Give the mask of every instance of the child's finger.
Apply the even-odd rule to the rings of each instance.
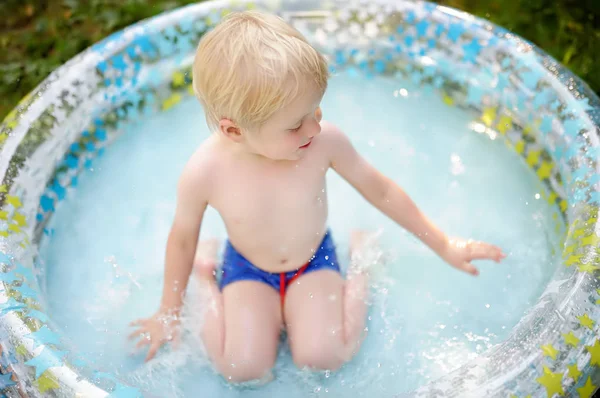
[[[468,256],[472,259],[491,259],[498,260],[502,258],[502,251],[498,247],[488,244],[481,242],[474,242],[470,244],[470,256]]]
[[[145,345],[148,345],[152,343],[152,340],[148,337],[150,336],[142,336],[141,340],[136,344],[135,348],[136,350],[139,349]]]
[[[150,347],[147,355],[145,359],[146,362],[152,359],[153,358],[160,347],[160,343],[156,342],[150,346]]]
[[[476,276],[480,273],[479,272],[475,266],[469,262],[464,262],[460,268],[464,271],[474,276]]]
[[[128,335],[128,339],[130,340],[134,338],[134,337],[138,337],[142,336],[143,338],[143,334],[145,331],[145,330],[140,328],[138,329],[137,329]]]

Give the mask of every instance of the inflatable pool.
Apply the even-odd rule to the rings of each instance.
[[[600,101],[585,83],[526,40],[469,14],[423,1],[245,1],[203,2],[145,20],[99,42],[55,71],[8,115],[0,129],[0,391],[9,397],[311,396],[411,396],[424,397],[591,396],[600,385],[600,222]],[[128,355],[127,322],[152,312],[158,303],[165,241],[174,208],[174,185],[179,171],[195,146],[209,134],[198,102],[193,98],[190,69],[198,39],[228,12],[252,8],[276,12],[300,30],[327,57],[333,76],[323,106],[325,117],[342,127],[365,156],[402,185],[446,230],[497,243],[510,253],[506,265],[481,264],[479,279],[457,274],[364,204],[335,176],[328,177],[332,226],[342,248],[350,228],[383,226],[382,244],[392,260],[373,285],[374,295],[364,350],[338,373],[313,374],[295,370],[285,347],[280,352],[274,382],[258,388],[234,389],[213,373],[192,338],[182,350],[165,349],[154,362],[143,364],[143,354]],[[202,233],[223,237],[223,227],[211,212]]]

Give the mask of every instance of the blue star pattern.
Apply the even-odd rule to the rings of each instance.
[[[26,314],[28,317],[36,319],[42,322],[42,323],[46,323],[50,320],[49,319],[47,315],[35,309],[31,308],[29,308],[29,310]]]
[[[4,347],[3,346],[3,351],[0,357],[0,365],[5,369],[12,365],[12,364],[16,364],[18,362],[16,357],[12,351],[10,351]]]
[[[536,94],[533,100],[533,105],[535,109],[537,109],[543,106],[548,104],[552,98],[549,90],[545,90],[541,92]]]
[[[482,100],[483,94],[483,90],[478,86],[473,85],[469,85],[468,88],[467,101],[469,104],[476,105],[480,104]]]
[[[25,280],[32,280],[34,279],[34,275],[32,269],[21,264],[17,264],[16,268],[14,270],[15,274],[21,276],[25,278]]]
[[[8,373],[6,374],[0,374],[0,391],[1,391],[9,387],[16,385],[16,383],[15,382],[11,380],[12,376],[12,373]]]
[[[566,135],[573,138],[577,136],[581,130],[582,129],[581,122],[579,119],[570,119],[563,122],[564,131],[565,135]]]
[[[452,23],[449,28],[448,31],[447,35],[450,40],[456,43],[457,41],[460,37],[465,31],[466,30],[463,24],[459,23]]]
[[[545,115],[542,120],[541,124],[539,128],[541,133],[545,135],[546,135],[552,131],[552,127],[553,117],[548,115]]]
[[[59,335],[52,331],[45,325],[37,331],[32,333],[24,335],[26,337],[33,340],[34,348],[36,348],[42,344],[46,345],[51,344],[55,345],[60,343],[60,339]]]
[[[543,75],[539,72],[535,70],[530,70],[526,72],[523,72],[521,75],[522,80],[526,87],[530,89],[535,89],[538,83],[541,79]]]
[[[62,351],[54,351],[46,347],[45,346],[39,355],[24,363],[29,366],[35,367],[36,373],[36,379],[40,377],[46,370],[55,367],[60,367],[64,365],[63,359],[67,353]]]
[[[7,283],[11,283],[20,279],[15,275],[14,270],[10,270],[12,271],[0,273],[0,281]]]
[[[463,44],[464,55],[464,59],[465,61],[469,61],[474,63],[482,48],[483,48],[479,43],[477,39],[473,39],[470,44],[464,45]]]
[[[416,24],[417,37],[421,37],[425,36],[428,28],[430,24],[430,22],[426,20],[421,20],[420,22]]]
[[[3,253],[5,252],[0,251],[0,263],[2,263],[7,264],[7,265],[11,263],[11,258],[7,255],[9,254]]]
[[[26,305],[22,303],[17,301],[12,297],[11,297],[4,303],[0,304],[0,315],[4,315],[12,311],[18,310],[22,309],[26,307]]]
[[[22,299],[27,298],[37,299],[38,293],[34,290],[30,288],[27,284],[23,283],[22,285],[14,289],[20,293]]]

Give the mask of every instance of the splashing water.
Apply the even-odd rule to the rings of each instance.
[[[193,279],[184,318],[185,339],[177,350],[164,349],[156,360],[143,364],[145,352],[129,355],[134,346],[126,340],[129,321],[150,315],[157,309],[161,294],[164,251],[175,208],[176,181],[190,154],[209,135],[199,103],[189,98],[171,110],[130,124],[100,159],[80,177],[79,185],[56,211],[42,245],[41,256],[47,267],[46,290],[50,314],[72,347],[101,371],[110,372],[157,396],[255,397],[370,396],[377,392],[388,395],[410,390],[449,372],[506,338],[528,307],[536,301],[554,271],[552,249],[557,246],[554,212],[539,195],[544,189],[519,156],[506,148],[501,139],[479,134],[474,113],[445,105],[435,93],[419,90],[406,81],[384,78],[364,79],[342,75],[333,78],[322,105],[324,117],[345,130],[361,153],[379,169],[400,184],[433,221],[449,234],[486,240],[499,245],[510,255],[502,264],[476,263],[482,273],[477,279],[450,268],[418,241],[373,208],[334,172],[328,173],[330,224],[340,255],[346,253],[351,229],[381,229],[380,244],[385,260],[371,284],[374,294],[368,322],[368,336],[360,353],[339,372],[312,373],[294,368],[287,344],[282,344],[271,384],[241,388],[228,386],[210,367],[198,335],[201,318]],[[225,229],[216,212],[209,208],[202,227],[202,236],[225,237]]]

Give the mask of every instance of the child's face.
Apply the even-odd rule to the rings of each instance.
[[[245,141],[251,150],[261,155],[274,160],[298,160],[309,150],[312,139],[320,133],[321,112],[319,105],[323,95],[319,90],[309,88],[289,105],[279,110],[256,132],[247,132]]]

